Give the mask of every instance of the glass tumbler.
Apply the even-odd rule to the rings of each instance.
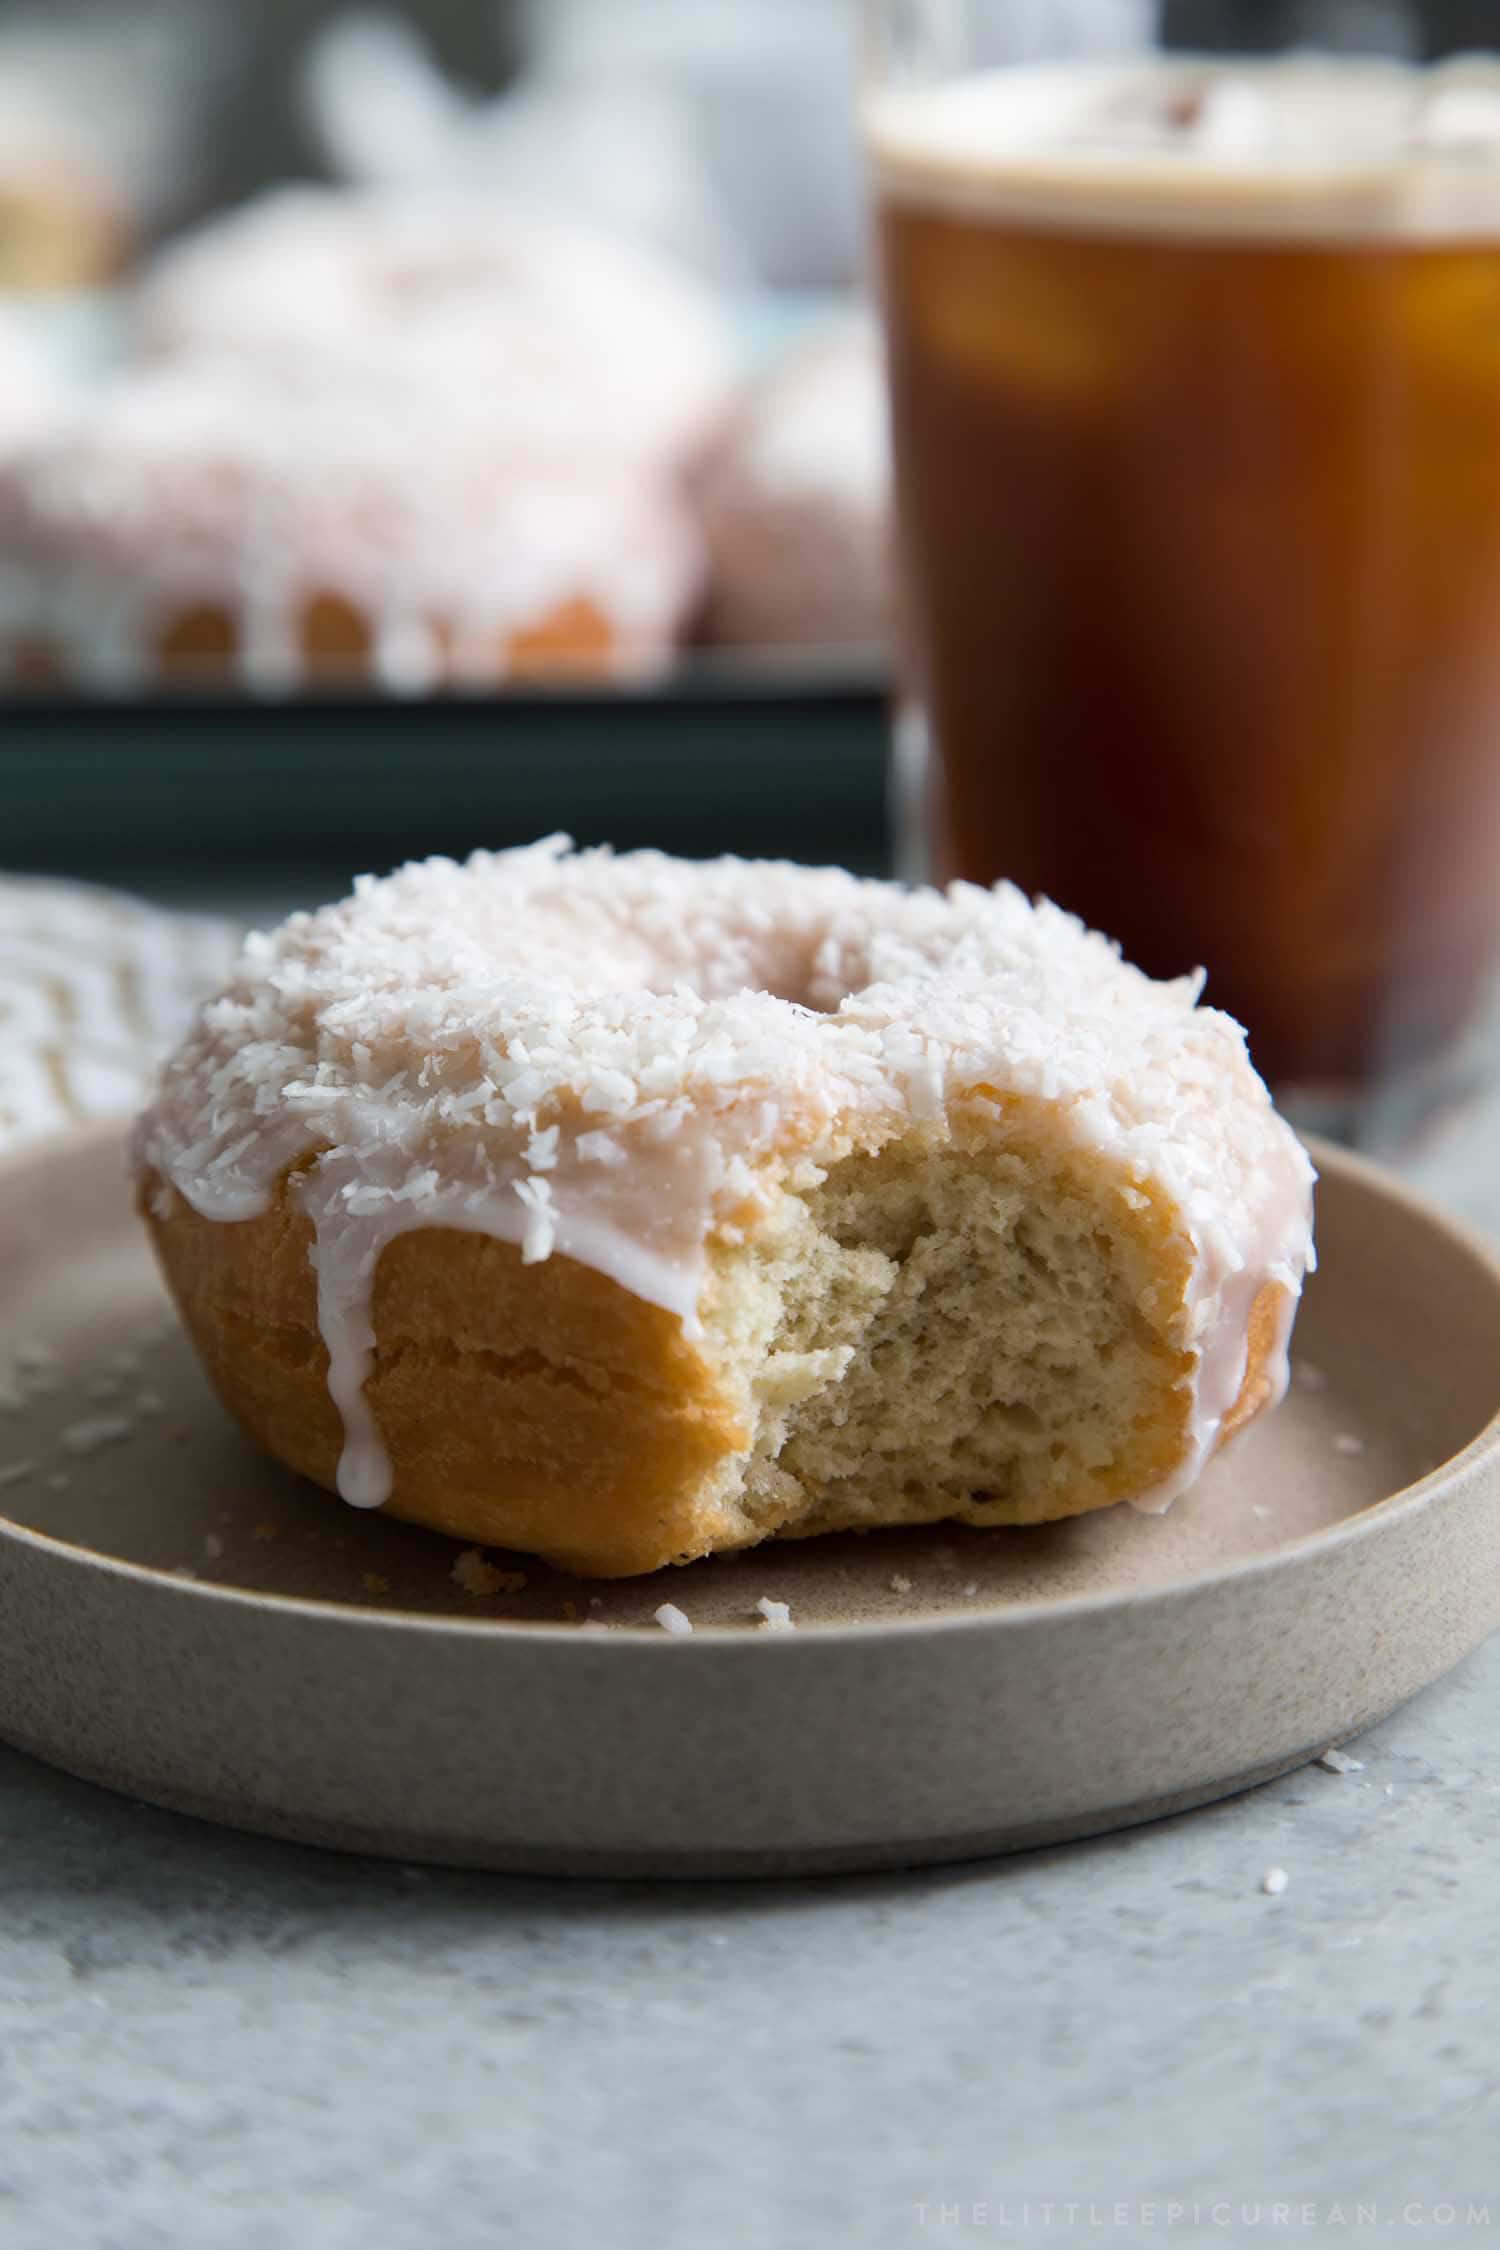
[[[1500,29],[1496,8],[1123,0],[866,0],[862,130],[875,202],[896,453],[911,705],[922,721],[920,788],[907,792],[906,861],[939,880],[1010,878],[1108,931],[1152,975],[1207,970],[1207,997],[1246,1023],[1253,1055],[1295,1116],[1361,1140],[1395,1135],[1478,1067],[1500,953],[1500,56],[1445,48]]]

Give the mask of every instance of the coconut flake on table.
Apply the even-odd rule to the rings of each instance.
[[[1363,1762],[1353,1758],[1337,1748],[1329,1748],[1319,1755],[1315,1763],[1327,1771],[1341,1775],[1364,1770]]]
[[[795,1629],[789,1604],[761,1596],[755,1606],[763,1621],[763,1628],[772,1631],[783,1631]]]
[[[681,1636],[691,1634],[694,1628],[690,1619],[676,1604],[662,1603],[653,1613],[655,1622],[669,1634]]]

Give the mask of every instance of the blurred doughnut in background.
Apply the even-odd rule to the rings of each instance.
[[[506,450],[553,442],[671,465],[686,459],[715,427],[731,398],[737,360],[726,306],[697,276],[641,244],[560,218],[545,205],[464,189],[416,186],[373,190],[302,187],[277,189],[170,246],[146,269],[129,310],[131,344],[145,353],[230,350],[288,356],[334,347],[373,366],[398,365],[412,375],[424,368],[437,388],[480,392],[468,405],[487,415]]]
[[[539,672],[634,673],[663,661],[696,604],[702,583],[699,538],[667,479],[615,447],[550,451],[534,432],[497,423],[481,390],[455,388],[420,361],[312,352],[293,358],[199,352],[118,372],[0,464],[0,534],[11,562],[0,590],[0,666],[23,680],[69,681],[123,694],[166,681],[284,693],[341,680],[416,694],[455,680],[481,685]]]
[[[61,0],[0,14],[0,687],[137,697],[165,685],[284,695],[337,685],[397,693],[659,675],[707,638],[747,651],[878,644],[886,628],[885,454],[872,340],[846,321],[860,259],[849,18],[835,0],[526,0],[493,11],[435,0],[377,13],[296,0],[249,11],[208,0]]]
[[[891,480],[887,411],[879,337],[871,319],[853,317],[821,329],[781,354],[748,390],[734,418],[702,466],[698,496],[709,551],[711,595],[706,632],[715,641],[753,647],[808,644],[855,649],[884,643],[892,611]]]

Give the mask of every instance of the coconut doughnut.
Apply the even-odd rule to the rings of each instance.
[[[1157,1511],[1188,1487],[1220,1442],[1282,1394],[1293,1309],[1310,1256],[1311,1166],[1248,1063],[1240,1030],[1197,1002],[1198,980],[1153,984],[1074,920],[1009,888],[911,892],[831,870],[571,852],[555,839],[521,851],[415,864],[249,943],[231,984],[176,1051],[134,1138],[142,1207],[176,1301],[222,1399],[263,1449],[347,1500],[591,1575],[625,1575],[774,1537],[952,1518],[978,1525],[1037,1523],[1127,1500]]]
[[[476,400],[462,401],[415,369],[376,368],[316,354],[296,366],[206,357],[128,371],[81,398],[62,423],[0,464],[0,529],[10,567],[0,585],[0,664],[128,693],[161,677],[279,691],[310,681],[375,681],[396,692],[568,670],[598,676],[646,671],[665,662],[699,602],[702,549],[685,507],[665,478],[646,466],[580,450],[570,461],[504,447]]]
[[[195,1007],[224,983],[239,951],[240,933],[226,920],[168,913],[107,890],[41,878],[0,876],[0,1151],[95,1118],[129,1118],[144,1099],[160,1060],[186,1029]]]
[[[779,359],[754,387],[704,464],[697,486],[712,572],[707,634],[717,641],[753,646],[802,644],[872,646],[885,642],[891,622],[891,470],[882,361],[874,324],[860,318],[821,333]]]
[[[362,350],[380,359],[414,353],[446,358],[486,406],[502,440],[529,437],[538,417],[572,444],[676,464],[697,448],[724,412],[736,370],[733,337],[719,301],[688,272],[644,247],[489,196],[451,191],[327,189],[282,188],[203,228],[157,256],[136,297],[135,334],[148,351],[244,350],[294,356],[317,347]]]

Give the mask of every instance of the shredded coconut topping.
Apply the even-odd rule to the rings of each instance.
[[[518,851],[412,864],[383,880],[360,878],[350,899],[249,939],[228,992],[202,1010],[137,1131],[136,1158],[207,1217],[233,1221],[264,1211],[285,1171],[316,1230],[320,1315],[348,1437],[340,1490],[359,1505],[384,1501],[390,1475],[361,1395],[373,1348],[368,1296],[380,1250],[400,1232],[431,1225],[467,1227],[519,1244],[528,1262],[567,1254],[678,1315],[692,1336],[709,1241],[744,1228],[800,1161],[817,1165],[918,1129],[942,1133],[950,1106],[1028,1096],[1048,1103],[1081,1146],[1109,1152],[1124,1176],[1164,1187],[1184,1215],[1197,1275],[1190,1312],[1206,1451],[1243,1378],[1249,1305],[1268,1279],[1295,1296],[1310,1260],[1310,1166],[1248,1064],[1239,1027],[1198,1003],[1201,978],[1152,983],[1074,919],[1009,887],[911,891],[834,870],[573,850],[557,837]]]
[[[138,294],[135,319],[147,342],[169,349],[272,353],[280,363],[315,349],[348,348],[386,360],[398,354],[443,376],[456,403],[463,388],[452,369],[480,369],[480,392],[503,403],[505,424],[568,454],[588,438],[674,460],[691,451],[721,410],[734,379],[733,337],[716,297],[696,277],[644,246],[483,193],[404,188],[362,191],[294,186],[271,191],[178,241],[155,260]]]

